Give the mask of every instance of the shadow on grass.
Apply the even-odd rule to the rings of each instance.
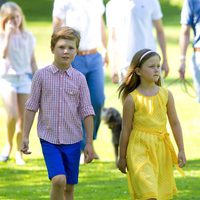
[[[0,164],[0,199],[5,199],[13,200],[24,199],[29,200],[42,199],[46,200],[49,199],[50,183],[47,178],[47,174],[43,159],[31,159],[26,165],[22,167],[16,166],[12,160],[5,164]],[[130,199],[128,191],[126,176],[120,173],[116,168],[114,162],[106,162],[96,161],[87,165],[81,165],[80,168],[79,184],[75,188],[75,199],[82,200],[88,199],[95,200],[125,200]],[[196,160],[192,160],[188,161],[187,165],[184,170],[186,174],[186,177],[181,177],[176,171],[175,174],[176,178],[177,186],[179,190],[179,194],[174,200],[195,200],[200,199],[200,186],[199,182],[200,172],[200,159]]]
[[[47,178],[46,170],[44,164],[43,159],[32,159],[24,166],[16,166],[14,162],[14,160],[11,160],[6,163],[0,163],[0,199],[18,200],[21,199],[27,200],[44,199],[49,199],[49,182]]]
[[[199,200],[200,198],[200,159],[195,159],[197,160],[190,160],[188,161],[186,166],[184,169],[186,176],[187,177],[179,177],[181,176],[176,177],[176,181],[178,190],[179,190],[178,197],[175,198],[175,200]]]

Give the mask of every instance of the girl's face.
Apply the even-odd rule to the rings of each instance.
[[[159,56],[156,55],[151,57],[147,60],[146,60],[140,68],[137,68],[137,73],[140,77],[141,81],[143,80],[147,82],[157,82],[159,80],[161,71],[160,63],[160,59]]]
[[[18,28],[19,28],[22,22],[22,17],[20,13],[21,12],[15,11],[13,11],[11,15],[8,19],[6,23],[11,25],[17,29]]]

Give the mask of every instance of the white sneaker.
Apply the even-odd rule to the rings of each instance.
[[[85,161],[84,157],[84,153],[81,153],[80,159],[80,163],[81,165],[86,163],[85,162],[84,159]]]
[[[20,152],[17,152],[15,156],[15,160],[17,165],[25,165],[25,162],[22,157]]]

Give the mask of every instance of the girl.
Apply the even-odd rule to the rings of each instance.
[[[22,138],[22,127],[23,121],[24,105],[30,92],[31,82],[30,74],[33,74],[37,69],[36,63],[34,55],[34,39],[31,33],[25,30],[24,29],[24,15],[20,7],[16,3],[12,2],[7,2],[2,5],[0,11],[0,18],[1,16],[0,26],[1,30],[0,35],[0,78],[1,94],[5,107],[7,114],[7,131],[6,144],[0,157],[0,161],[3,162],[7,161],[9,158],[13,144],[13,136],[16,131],[17,149],[15,158],[16,160],[16,164],[21,165],[25,164],[20,151]]]
[[[143,49],[136,53],[132,60],[127,76],[119,88],[119,96],[122,96],[123,106],[123,117],[122,134],[120,140],[120,157],[118,161],[118,168],[122,173],[126,173],[127,168],[128,182],[132,199],[143,200],[151,200],[160,199],[164,200],[171,199],[177,191],[173,174],[173,164],[175,164],[178,170],[183,173],[181,168],[185,165],[186,161],[181,128],[175,109],[173,97],[170,91],[160,86],[160,70],[160,56],[155,52],[148,49]],[[174,150],[169,138],[166,128],[167,116],[179,151],[177,158]]]

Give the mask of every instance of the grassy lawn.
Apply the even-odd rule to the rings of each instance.
[[[80,172],[79,182],[75,191],[75,199],[82,200],[90,199],[99,200],[125,200],[130,199],[127,187],[126,177],[115,168],[113,148],[111,142],[111,136],[110,131],[104,123],[102,123],[99,132],[98,139],[94,144],[96,150],[100,156],[100,160],[87,165],[80,165]],[[22,167],[15,165],[14,159],[14,151],[11,155],[11,159],[6,163],[0,163],[0,200],[34,200],[38,199],[45,200],[49,199],[50,183],[48,179],[36,131],[36,120],[30,138],[30,147],[33,154],[25,157],[27,164]],[[184,136],[186,152],[188,163],[184,170],[186,175],[185,177],[181,177],[175,169],[175,175],[179,194],[174,200],[200,200],[200,156],[199,152],[200,136],[200,104],[196,103],[194,98],[191,97],[183,91],[180,83],[176,83],[168,87],[174,95],[178,114],[182,125]],[[52,62],[52,56],[50,51],[51,21],[52,0],[33,1],[15,0],[23,7],[27,20],[27,27],[36,37],[36,56],[39,68]],[[177,71],[179,66],[179,54],[178,41],[180,26],[179,27],[180,4],[180,0],[173,0],[173,5],[169,5],[170,1],[162,0],[162,7],[164,14],[164,23],[167,40],[170,69],[169,77],[165,81],[166,85],[175,79],[178,75]],[[106,96],[105,107],[113,106],[117,108],[121,111],[122,106],[117,97],[117,85],[112,84],[109,77],[109,69],[105,69],[105,92]],[[5,123],[6,113],[0,101],[0,153],[2,149],[5,139]],[[188,66],[187,71],[187,79],[191,82],[191,77]],[[192,53],[190,48],[187,58],[188,65]]]

